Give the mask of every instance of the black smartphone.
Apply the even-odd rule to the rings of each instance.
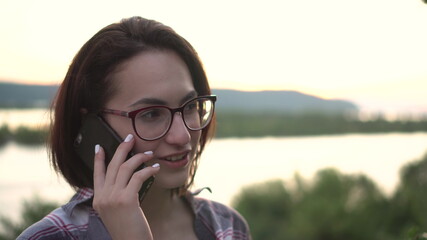
[[[114,131],[102,117],[88,112],[84,117],[81,128],[74,142],[74,146],[77,154],[93,172],[94,165],[95,145],[98,144],[103,147],[105,154],[105,165],[108,166],[119,144],[123,141],[119,135]],[[154,181],[154,177],[152,176],[144,182],[139,192],[139,200],[141,202]],[[134,155],[131,151],[126,158],[128,159]],[[137,171],[145,167],[143,163],[136,171]]]

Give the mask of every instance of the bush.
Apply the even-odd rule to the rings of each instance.
[[[11,137],[11,133],[8,126],[6,125],[4,125],[0,127],[0,146],[6,143]]]
[[[32,199],[23,201],[21,214],[19,222],[14,222],[10,219],[4,216],[0,216],[0,230],[2,230],[0,233],[0,240],[9,240],[16,239],[19,234],[34,223],[38,221],[55,209],[60,206],[59,204],[52,202],[44,200],[37,196],[34,196]]]
[[[333,169],[325,169],[318,172],[313,181],[305,181],[296,174],[291,188],[286,188],[286,184],[280,180],[267,182],[246,187],[235,197],[232,205],[247,219],[254,239],[291,239],[311,240],[358,239],[395,240],[399,239],[410,240],[420,240],[427,239],[427,203],[427,153],[423,158],[406,165],[401,170],[400,184],[392,196],[387,197],[381,193],[374,182],[364,175],[345,175]]]
[[[14,132],[14,140],[18,143],[29,145],[37,145],[41,144],[45,142],[47,138],[47,129],[45,128],[30,128],[22,126],[19,126]]]

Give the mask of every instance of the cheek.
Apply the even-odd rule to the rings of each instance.
[[[132,128],[131,130],[133,131],[129,133],[131,133],[135,135],[136,141],[134,148],[134,152],[142,153],[146,151],[153,151],[156,153],[159,148],[163,148],[162,140],[163,138],[153,141],[146,141],[139,139],[134,133]],[[192,152],[193,156],[194,156],[197,151],[199,142],[201,137],[201,131],[197,131],[193,132],[194,131],[190,132],[191,140],[191,146],[193,150]],[[124,137],[126,137],[128,133],[125,133]]]
[[[156,150],[159,143],[158,141],[146,141],[142,140],[138,137],[134,131],[131,120],[126,118],[114,117],[107,117],[105,118],[108,123],[113,129],[121,138],[121,139],[125,139],[128,134],[132,134],[134,137],[136,142],[133,151],[137,153],[142,153],[146,151],[154,151]]]
[[[136,139],[135,145],[134,147],[134,151],[138,153],[142,153],[148,151],[152,151],[155,153],[157,152],[159,144],[159,141],[145,141],[140,139],[136,136],[135,135]]]
[[[128,134],[132,134],[136,137],[134,132],[133,130],[132,123],[130,119],[118,116],[107,115],[104,118],[112,129],[122,138],[120,139],[125,139]]]

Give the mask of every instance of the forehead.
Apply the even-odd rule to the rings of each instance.
[[[119,105],[123,107],[129,106],[142,98],[156,98],[172,103],[176,100],[194,90],[194,88],[190,73],[187,66],[184,62],[175,52],[168,50],[150,50],[139,54],[132,58],[120,64],[112,76],[115,87],[115,92],[107,102],[109,106]]]

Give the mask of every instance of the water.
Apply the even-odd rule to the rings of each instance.
[[[21,204],[23,199],[27,199],[37,195],[47,199],[62,202],[66,201],[72,194],[71,188],[55,174],[50,168],[46,151],[44,147],[25,147],[14,143],[10,143],[0,148],[0,215],[6,215],[15,218],[18,216]]]
[[[244,186],[272,179],[282,179],[290,183],[296,173],[307,179],[311,179],[318,170],[329,167],[333,167],[346,174],[355,174],[362,173],[367,175],[374,180],[385,194],[391,195],[399,181],[399,170],[405,164],[411,161],[420,159],[427,151],[427,133],[402,134],[394,133],[392,134],[377,134],[367,135],[357,134],[328,136],[294,137],[251,139],[235,139],[215,140],[207,148],[204,154],[200,168],[197,173],[196,182],[198,187],[208,186],[212,188],[213,194],[204,192],[203,196],[229,204],[233,196]]]
[[[333,136],[301,137],[230,139],[215,139],[207,147],[202,159],[196,178],[196,187],[209,187],[213,190],[212,194],[206,191],[202,192],[201,196],[229,204],[234,196],[243,186],[278,178],[289,182],[297,171],[304,178],[310,179],[318,170],[328,167],[334,167],[347,174],[360,173],[366,174],[376,182],[385,193],[391,194],[399,181],[399,169],[406,163],[420,158],[427,151],[427,133],[407,134],[341,135]],[[49,165],[45,147],[27,147],[10,143],[0,149],[0,214],[7,215],[17,219],[22,199],[31,197],[35,194],[62,203],[68,200],[72,195],[72,189],[52,171]]]
[[[39,108],[41,109],[0,109],[0,126],[6,124],[13,129],[21,125],[33,127],[38,127],[47,125],[49,120],[49,109]]]
[[[399,181],[399,170],[404,164],[422,157],[427,152],[427,133],[421,133],[403,134],[393,133],[391,134],[373,134],[369,135],[357,134],[343,135],[298,137],[231,139],[214,139],[206,148],[195,180],[196,188],[208,186],[213,190],[212,194],[206,191],[202,192],[201,196],[228,204],[243,186],[278,178],[290,182],[296,172],[303,177],[309,179],[319,170],[328,167],[334,167],[346,174],[364,173],[374,180],[386,194],[391,194],[394,190]],[[69,186],[53,172],[49,165],[46,149],[42,146],[38,147],[28,147],[16,144],[12,142],[0,148],[0,215],[6,215],[16,219],[19,215],[22,200],[30,198],[36,194],[46,199],[53,200],[59,203],[64,203],[72,196],[73,192]],[[20,125],[40,126],[46,124],[49,116],[46,109],[33,109],[29,110],[0,110],[0,126],[5,122],[13,129]]]

